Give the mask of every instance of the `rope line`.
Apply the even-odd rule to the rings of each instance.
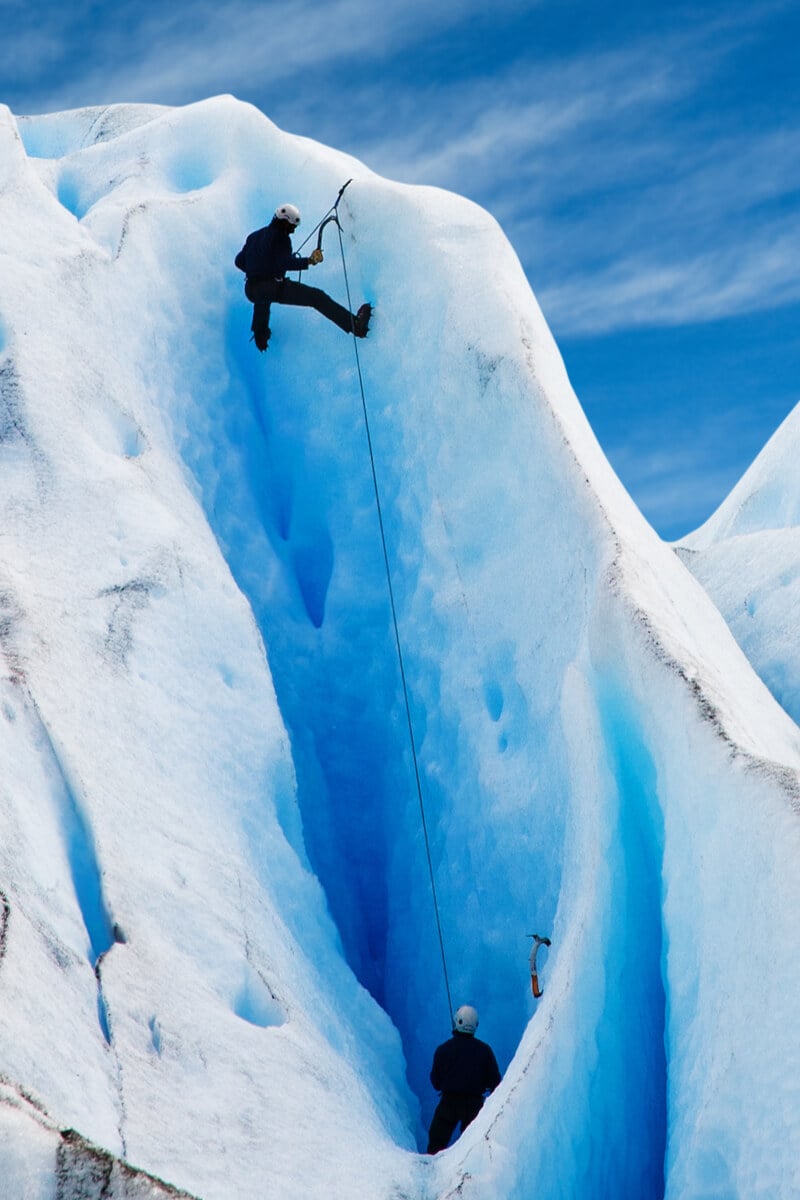
[[[453,1022],[453,1008],[435,877],[416,746],[405,667],[400,637],[396,606],[387,546],[386,536],[363,379],[352,311],[352,302],[341,225],[336,221],[348,306],[350,313],[357,372],[371,468],[393,626],[409,734],[430,882],[448,1006],[448,1021]]]

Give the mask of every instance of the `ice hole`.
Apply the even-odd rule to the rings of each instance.
[[[162,1034],[160,1024],[156,1016],[152,1016],[147,1024],[150,1031],[152,1046],[155,1053],[160,1056],[162,1051]]]
[[[503,712],[504,702],[502,687],[499,683],[493,681],[486,684],[484,690],[485,701],[487,709],[491,718],[495,722],[499,720]]]
[[[80,177],[73,170],[65,169],[59,176],[57,190],[57,196],[59,203],[79,220],[83,218],[91,205],[85,198]]]
[[[279,1026],[285,1023],[286,1015],[282,1007],[253,969],[247,965],[240,985],[234,996],[232,1006],[235,1013],[238,1017],[252,1025],[262,1028]]]
[[[299,547],[293,551],[292,558],[298,585],[306,612],[314,627],[318,629],[323,625],[325,610],[325,601],[333,570],[334,552],[330,537],[322,536],[316,544]]]
[[[215,175],[207,159],[198,151],[188,149],[177,155],[172,159],[168,167],[168,176],[170,184],[176,191],[185,193],[200,190],[211,185],[214,181]]]
[[[142,432],[133,420],[121,414],[119,420],[119,429],[120,449],[123,456],[127,458],[137,458],[145,451],[147,444]]]

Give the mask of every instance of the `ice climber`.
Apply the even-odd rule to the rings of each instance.
[[[253,304],[252,329],[256,346],[262,352],[266,350],[271,334],[269,323],[271,303],[314,308],[344,331],[361,338],[366,337],[372,310],[370,304],[362,304],[355,316],[321,290],[286,278],[286,272],[292,270],[302,271],[323,261],[322,249],[316,247],[307,258],[292,252],[291,233],[300,223],[300,212],[293,204],[282,204],[276,210],[270,224],[249,234],[242,249],[235,258],[235,266],[246,273],[245,294]]]
[[[459,1122],[462,1132],[476,1117],[483,1105],[485,1092],[491,1093],[502,1080],[495,1056],[489,1045],[474,1036],[478,1025],[478,1012],[468,1004],[457,1009],[454,1017],[452,1037],[436,1049],[430,1076],[434,1089],[442,1093],[430,1125],[427,1153],[434,1154],[446,1148]]]

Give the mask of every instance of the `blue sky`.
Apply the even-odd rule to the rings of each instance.
[[[46,3],[0,0],[2,99],[18,114],[128,100],[180,104],[227,91],[258,106],[282,127],[352,152],[384,176],[452,188],[488,207],[506,228],[563,353],[574,386],[602,445],[636,502],[664,537],[678,537],[708,517],[800,396],[800,53],[800,6],[793,0],[610,3],[606,0],[509,0],[500,5],[454,0],[441,7],[418,0],[298,0],[289,3],[197,0]]]

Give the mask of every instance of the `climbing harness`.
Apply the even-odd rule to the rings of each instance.
[[[426,855],[448,1007],[448,1022],[453,1022],[453,1008],[442,926],[432,858],[410,702],[410,697],[400,636],[377,473],[357,339],[354,335],[353,341],[360,394],[370,461],[392,620],[410,744]],[[338,206],[346,189],[353,180],[348,180],[341,188],[334,204],[308,237],[317,232],[317,249],[321,250],[324,231],[329,223],[335,224],[337,228],[348,307],[352,315],[352,304],[342,230],[338,215]],[[352,332],[355,336],[355,326],[351,315]]]
[[[534,933],[527,936],[533,938],[533,944],[529,958],[531,981],[531,988],[534,998],[539,999],[544,994],[539,984],[537,964],[537,956],[541,946],[549,947],[551,943],[550,939]]]

